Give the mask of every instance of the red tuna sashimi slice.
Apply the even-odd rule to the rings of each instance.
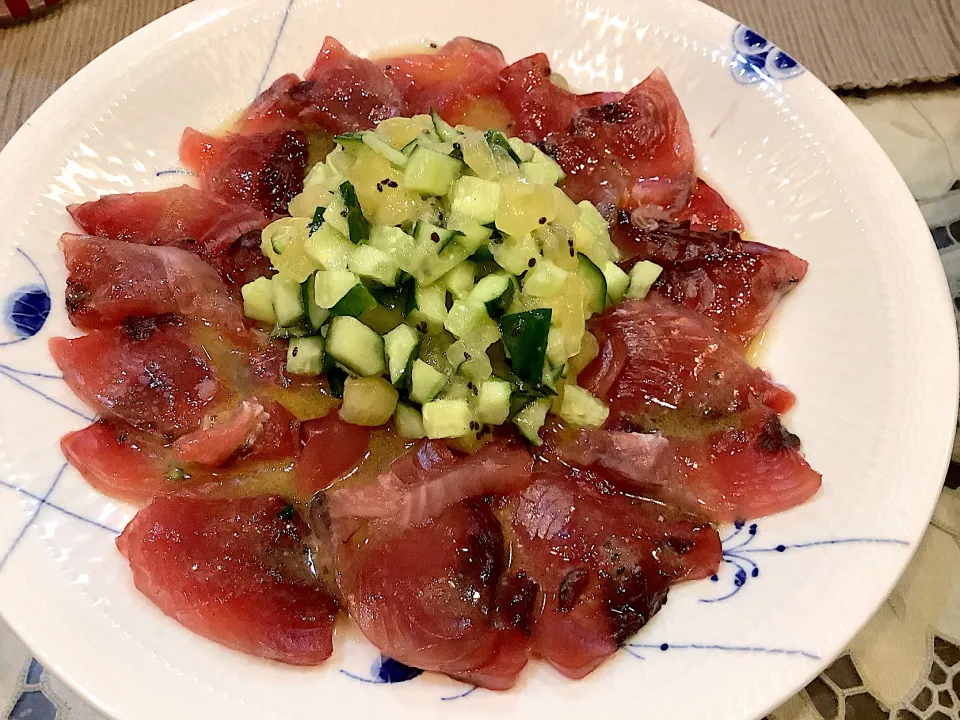
[[[270,277],[275,273],[270,260],[261,251],[261,230],[253,230],[236,238],[227,248],[216,254],[207,252],[191,243],[181,243],[178,247],[195,252],[217,271],[226,284],[235,291],[239,291],[244,285],[260,277]]]
[[[278,78],[252,102],[236,125],[237,132],[250,133],[260,133],[278,130],[293,130],[303,128],[299,116],[306,106],[308,101],[304,92],[306,88],[297,74],[289,73]]]
[[[237,332],[243,329],[243,316],[240,308],[217,273],[193,253],[170,247],[154,247],[67,233],[61,239],[59,245],[64,254],[67,270],[66,305],[72,325],[81,329],[99,329],[117,326],[129,318],[169,314],[207,321],[229,331]]]
[[[644,229],[630,224],[628,218],[621,218],[611,236],[629,262],[649,260],[663,266],[664,273],[655,285],[655,292],[706,315],[716,327],[745,345],[762,330],[784,295],[799,283],[806,273],[807,263],[787,251],[758,243],[743,241],[736,231],[695,230],[689,223],[655,223]]]
[[[701,438],[666,438],[658,433],[643,434],[605,431],[581,431],[574,440],[560,447],[559,451],[564,460],[582,466],[598,467],[625,482],[631,487],[719,522],[751,519],[784,511],[806,501],[818,491],[822,476],[811,469],[799,451],[800,439],[785,429],[774,411],[756,404],[742,415],[736,427],[712,432]]]
[[[642,301],[632,300],[615,307],[596,320],[595,327],[600,333],[623,341],[614,344],[613,351],[626,352],[621,372],[604,397],[611,403],[613,425],[620,418],[629,425],[657,419],[660,415],[678,410],[692,419],[707,419],[747,409],[751,398],[755,398],[781,413],[792,407],[794,397],[789,391],[773,382],[765,371],[748,365],[740,345],[719,333],[704,316],[656,295],[651,295]],[[593,366],[583,372],[587,378],[598,377]],[[593,363],[603,362],[602,354]]]
[[[459,122],[468,106],[476,99],[494,96],[500,84],[499,73],[506,65],[502,53],[493,45],[465,37],[456,37],[433,52],[425,52],[381,59],[375,61],[402,94],[408,115],[425,114],[435,110],[450,123]]]
[[[742,221],[737,212],[729,206],[720,194],[703,180],[699,179],[695,183],[688,205],[674,219],[678,222],[688,222],[693,230],[731,231],[742,232],[744,228]]]
[[[518,570],[537,583],[542,591],[532,623],[533,651],[570,678],[583,678],[611,655],[660,609],[672,581],[705,577],[717,571],[721,557],[721,544],[714,528],[682,518],[671,518],[662,506],[600,489],[595,478],[583,473],[575,477],[570,469],[556,465],[538,470],[535,480],[515,501],[512,523],[513,555],[511,570]]]
[[[204,415],[225,393],[203,350],[193,343],[184,327],[168,322],[141,320],[121,327],[96,331],[76,339],[54,338],[50,340],[50,351],[71,390],[82,400],[105,417],[118,419],[142,430],[171,437],[177,437],[198,428]]]
[[[333,133],[371,128],[383,120],[404,113],[403,96],[375,62],[354,55],[335,39],[328,36],[312,67],[305,74],[305,81],[314,85],[307,91],[311,99],[311,106],[307,113],[324,129]]]
[[[287,214],[287,207],[291,199],[302,191],[308,155],[307,143],[304,134],[298,131],[283,130],[246,135],[232,134],[222,137],[215,137],[187,128],[184,132],[180,147],[181,162],[199,175],[203,189],[213,193],[231,203],[242,203],[258,210],[267,218]]]
[[[397,460],[379,477],[376,484],[355,488],[335,489],[327,494],[331,515],[335,518],[394,518],[400,526],[419,524],[439,515],[448,507],[470,498],[511,494],[523,489],[531,481],[533,458],[525,449],[496,439],[474,453],[464,457],[454,456],[444,442],[424,441]]]
[[[757,243],[743,243],[743,252],[728,252],[675,263],[665,268],[654,287],[656,293],[703,314],[720,330],[745,346],[762,331],[783,297],[793,289],[806,274],[807,262],[786,251]]]
[[[176,459],[196,465],[211,467],[219,467],[243,448],[252,446],[258,434],[262,431],[265,420],[263,405],[255,400],[244,401],[236,408],[229,412],[221,413],[207,426],[191,432],[178,438],[173,446],[173,454]]]
[[[252,443],[241,452],[241,460],[272,460],[295,457],[300,449],[300,421],[281,404],[268,398],[260,400],[263,410],[262,423],[260,432],[256,434]]]
[[[63,454],[70,463],[95,490],[115,499],[139,504],[145,502],[156,493],[173,490],[177,487],[168,477],[171,467],[168,450],[155,438],[109,420],[101,419],[82,430],[69,433],[62,438],[60,444]]]
[[[367,638],[385,654],[409,666],[443,673],[496,690],[510,689],[527,660],[527,639],[522,628],[526,620],[501,622],[497,614],[497,585],[503,569],[506,550],[500,525],[484,502],[456,504],[431,521],[412,527],[389,521],[377,521],[335,542],[339,584],[346,608]]]
[[[187,490],[199,490],[207,486],[228,481],[236,474],[244,474],[247,469],[246,462],[294,459],[299,449],[299,423],[291,413],[274,401],[265,398],[262,403],[266,417],[261,431],[250,446],[241,450],[230,463],[215,474],[184,464],[182,460],[173,457],[172,448],[156,437],[115,421],[101,419],[84,429],[65,435],[61,441],[61,448],[66,458],[96,490],[116,499],[139,504],[144,503],[157,493]]]
[[[620,101],[582,110],[574,116],[569,133],[558,137],[552,150],[567,175],[561,187],[575,200],[591,200],[608,218],[616,208],[631,211],[643,217],[664,217],[686,206],[695,181],[693,145],[688,125],[679,102],[663,72],[657,69],[649,77],[629,91]]]
[[[227,203],[216,196],[188,186],[184,185],[159,191],[109,195],[95,201],[69,206],[68,211],[84,232],[97,237],[148,245],[167,245],[181,247],[184,240],[191,240],[208,255],[218,255],[226,250],[243,234],[263,228],[267,221],[257,210],[245,205]]]
[[[620,250],[623,262],[628,264],[632,261],[649,260],[663,266],[678,262],[696,259],[716,254],[741,251],[745,244],[737,231],[713,231],[693,228],[689,223],[659,222],[646,223],[640,226],[630,223],[629,214],[621,212],[611,231],[611,238]]]
[[[332,37],[327,37],[315,62],[302,81],[294,74],[283,75],[260,95],[248,109],[238,125],[242,132],[251,132],[284,129],[299,129],[307,132],[321,130],[335,134],[371,128],[384,119],[402,114],[404,110],[402,95],[380,68],[372,61],[354,55]]]
[[[511,115],[510,132],[528,142],[539,142],[551,135],[563,133],[569,130],[574,115],[580,110],[620,101],[624,93],[612,92],[602,92],[580,95],[573,93],[557,84],[552,78],[552,72],[547,55],[539,53],[520,60],[505,68],[500,74],[502,85],[499,95],[502,102]]]
[[[292,506],[279,497],[216,500],[160,495],[138,513],[117,540],[118,548],[128,558],[136,587],[169,616],[196,633],[225,646],[257,656],[295,665],[316,665],[330,657],[337,602],[312,572],[304,539],[307,528]]]
[[[341,419],[338,411],[334,410],[322,418],[306,421],[301,426],[303,448],[297,461],[295,482],[298,496],[307,499],[317,491],[326,489],[337,480],[353,472],[368,454],[371,440],[371,428],[352,424]]]

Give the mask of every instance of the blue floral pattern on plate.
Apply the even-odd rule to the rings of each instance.
[[[732,36],[732,43],[734,52],[730,67],[734,79],[741,84],[754,84],[760,82],[778,82],[803,74],[804,68],[796,60],[755,31],[742,24],[737,24]]]

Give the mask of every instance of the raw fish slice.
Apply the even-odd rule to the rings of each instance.
[[[588,200],[596,204],[606,217],[612,217],[616,210],[624,210],[645,218],[664,218],[686,206],[695,182],[693,142],[683,110],[665,75],[658,69],[618,101],[581,110],[573,118],[570,131],[548,144],[567,176],[561,186],[575,201]]]
[[[64,254],[67,269],[66,306],[72,324],[81,329],[98,329],[116,327],[131,318],[171,314],[216,324],[229,332],[240,332],[243,327],[242,310],[216,272],[193,253],[170,247],[154,247],[67,233],[62,236],[59,245]]]
[[[295,665],[317,665],[332,654],[332,633],[339,604],[310,569],[305,526],[293,507],[280,497],[233,499],[200,499],[177,495],[156,497],[133,518],[116,543],[128,560],[138,589],[165,613],[189,629],[220,644],[253,655]]]
[[[302,191],[308,156],[307,140],[301,131],[281,130],[252,134],[231,134],[221,137],[216,137],[188,128],[184,132],[180,146],[180,158],[184,165],[199,175],[202,188],[231,203],[243,204],[259,211],[268,219],[288,214],[287,207],[291,199]]]

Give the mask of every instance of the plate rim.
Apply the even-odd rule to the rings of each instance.
[[[223,17],[255,4],[250,0],[196,0],[171,11],[134,32],[89,62],[62,85],[36,109],[0,151],[0,169],[15,162],[28,160],[32,141],[49,137],[50,127],[61,126],[69,115],[70,99],[85,89],[101,87],[96,78],[102,69],[111,77],[119,65],[140,63],[172,32],[185,29],[191,22]],[[871,165],[882,169],[885,181],[892,185],[891,190],[910,208],[904,221],[909,223],[912,235],[929,237],[929,231],[918,207],[902,178],[887,155],[858,119],[826,85],[808,70],[802,79],[816,91],[817,112],[830,111],[842,135],[855,137],[862,149],[869,152]],[[924,515],[926,521],[916,539],[912,538],[899,571],[860,622],[842,634],[847,638],[812,664],[803,681],[755,716],[762,717],[794,695],[832,663],[869,621],[886,600],[912,561],[928,528],[942,489],[942,482],[930,495]],[[130,720],[114,713],[107,698],[89,692],[42,647],[31,644],[29,623],[11,622],[11,612],[7,603],[0,601],[0,615],[36,657],[62,681],[106,717]],[[941,300],[938,308],[927,308],[927,312],[948,315],[947,334],[942,339],[945,348],[951,347],[956,360],[950,367],[951,396],[956,397],[960,391],[960,354],[952,301],[936,248],[931,240],[926,251],[916,247],[917,255],[924,254],[927,266],[935,262]],[[666,4],[685,10],[697,10],[714,22],[734,24],[736,20],[699,0],[666,0]],[[950,462],[953,437],[957,427],[958,404],[954,403],[951,425],[943,430],[943,456],[940,460],[940,477],[945,476]],[[292,0],[287,8],[273,14],[275,18],[289,10]],[[363,0],[343,0],[361,5]]]

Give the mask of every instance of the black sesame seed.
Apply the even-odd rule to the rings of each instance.
[[[440,237],[438,233],[435,231],[431,233],[431,239],[434,243],[438,243],[440,241]]]
[[[458,142],[454,142],[452,147],[453,147],[454,150],[461,150],[462,148],[461,144]]]
[[[471,356],[469,353],[465,352],[464,353],[465,362],[471,360]]]
[[[543,216],[539,218],[539,224],[541,224],[542,225],[547,223],[547,218]]]
[[[297,356],[299,348],[298,347],[294,347],[292,350],[292,356],[295,357]]]
[[[347,216],[348,218],[348,211],[347,209],[343,209],[340,213],[342,217],[346,218]]]
[[[472,382],[468,382],[467,384],[467,388],[470,390],[472,390],[474,389],[474,385]]]
[[[528,263],[528,267],[530,268],[534,268],[537,262],[535,258],[531,258]]]
[[[418,326],[418,330],[422,333],[426,333],[428,329],[427,323],[423,320]]]
[[[483,438],[484,432],[483,430],[476,432],[476,439],[479,440]]]
[[[388,71],[392,69],[392,65],[388,64],[385,66],[385,70],[389,70]]]
[[[434,42],[430,42],[429,45],[429,46],[431,49],[435,49],[439,46]]]
[[[383,192],[383,188],[382,184],[378,183],[377,183],[376,187],[377,191],[382,193]]]
[[[576,253],[574,248],[571,246],[569,250],[570,254],[571,257],[575,257]]]
[[[396,181],[391,179],[388,184],[390,188],[398,188],[398,184]]]

